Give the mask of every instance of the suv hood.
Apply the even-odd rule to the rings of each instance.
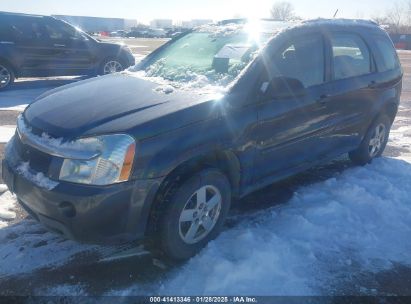
[[[33,132],[38,133],[44,132],[54,137],[70,140],[83,136],[110,133],[120,133],[125,132],[129,133],[138,139],[153,136],[162,132],[169,131],[205,119],[214,113],[211,103],[204,102],[212,100],[210,95],[196,93],[191,91],[173,90],[169,93],[170,89],[149,80],[125,73],[119,73],[95,78],[67,85],[47,92],[30,105],[24,113],[25,120],[33,128]]]

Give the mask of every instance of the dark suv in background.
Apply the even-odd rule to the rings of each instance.
[[[51,17],[0,12],[0,89],[7,87],[18,77],[35,77],[106,74],[121,71],[135,64],[135,60],[130,50],[126,47],[118,44],[99,42],[84,32],[63,21]]]
[[[194,255],[221,231],[233,197],[239,198],[265,186],[346,153],[356,164],[365,164],[382,155],[399,105],[402,83],[402,70],[393,44],[385,31],[372,22],[343,20],[318,20],[302,22],[294,26],[266,21],[261,24],[225,24],[209,25],[186,33],[160,47],[136,66],[138,73],[124,72],[90,79],[52,90],[31,104],[18,119],[18,132],[7,146],[3,166],[3,179],[25,209],[47,227],[70,238],[90,242],[139,239],[146,236],[171,257],[182,260]]]

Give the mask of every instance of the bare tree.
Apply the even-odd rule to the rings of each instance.
[[[400,29],[403,24],[404,18],[404,6],[399,2],[395,2],[390,10],[386,13],[386,18],[388,22],[393,28],[394,32],[399,32]]]
[[[386,16],[378,15],[376,15],[370,18],[379,25],[387,25],[389,24],[388,20]]]
[[[288,21],[294,19],[295,19],[294,8],[292,4],[288,2],[284,1],[280,1],[282,2],[276,2],[273,6],[271,10],[271,17],[276,20],[284,21]]]

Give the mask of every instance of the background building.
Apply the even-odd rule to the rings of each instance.
[[[82,29],[83,30],[89,32],[101,32],[103,31],[108,32],[120,30],[127,30],[133,27],[137,26],[137,20],[117,18],[90,17],[82,16],[53,15],[53,17],[63,20]]]
[[[181,25],[182,25],[183,28],[192,28],[203,25],[208,24],[213,22],[213,20],[209,19],[192,19],[194,20],[187,21],[183,21]]]
[[[173,27],[173,21],[170,19],[155,19],[150,22],[150,26],[153,28],[162,29],[168,29]]]

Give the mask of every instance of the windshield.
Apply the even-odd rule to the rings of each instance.
[[[180,84],[196,84],[200,86],[210,85],[225,86],[238,76],[239,74],[255,56],[256,52],[259,48],[259,43],[250,38],[250,34],[243,30],[244,25],[231,24],[231,25],[220,26],[212,25],[202,27],[185,35],[171,43],[151,57],[143,68],[147,77],[160,77],[171,82],[177,86]]]

